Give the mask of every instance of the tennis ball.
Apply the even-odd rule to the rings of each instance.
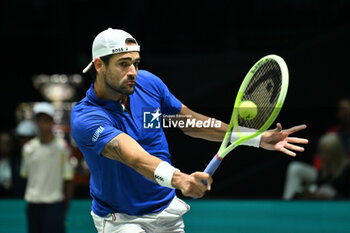
[[[241,118],[245,119],[246,120],[251,120],[256,117],[258,110],[257,111],[257,106],[254,102],[247,100],[246,101],[242,101],[239,107],[238,112]]]

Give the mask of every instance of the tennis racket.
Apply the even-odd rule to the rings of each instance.
[[[226,155],[235,148],[244,142],[261,134],[268,129],[278,116],[283,104],[287,93],[289,80],[288,68],[284,60],[280,57],[276,55],[269,55],[262,58],[250,69],[241,85],[237,95],[228,128],[219,150],[207,166],[204,171],[212,176]],[[240,114],[239,111],[240,106],[243,101],[251,101],[256,104],[257,110],[256,116],[252,119],[243,118]],[[238,136],[238,140],[229,145],[232,133],[235,132]],[[248,128],[258,130],[253,133],[244,132],[244,128]]]

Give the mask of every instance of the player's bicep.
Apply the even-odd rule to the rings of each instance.
[[[101,153],[102,155],[111,159],[118,160],[116,161],[121,161],[121,148],[120,135],[122,134],[120,134],[110,140],[105,146]]]

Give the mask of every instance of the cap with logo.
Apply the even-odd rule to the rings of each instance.
[[[93,63],[96,58],[112,54],[125,52],[140,51],[140,47],[135,39],[128,33],[119,29],[115,29],[109,28],[103,31],[96,36],[93,42],[92,49],[92,61],[88,65],[83,71],[84,74],[90,69]],[[131,39],[135,41],[137,45],[126,45],[126,40]]]
[[[35,104],[33,110],[34,114],[36,115],[40,113],[43,113],[48,115],[52,117],[53,119],[54,117],[54,109],[53,105],[47,102],[42,102]]]

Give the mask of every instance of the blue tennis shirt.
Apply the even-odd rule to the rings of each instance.
[[[92,204],[92,209],[94,213],[102,217],[110,213],[118,212],[133,215],[142,215],[157,212],[165,209],[175,195],[175,190],[161,186],[139,174],[133,169],[119,162],[101,155],[102,150],[109,141],[121,133],[126,133],[134,139],[150,154],[170,163],[170,155],[166,138],[162,128],[159,113],[173,115],[180,112],[182,103],[172,95],[165,84],[158,77],[147,71],[139,70],[134,93],[129,96],[131,114],[123,110],[122,106],[119,101],[113,101],[101,100],[96,97],[92,84],[85,97],[73,107],[71,118],[71,126],[72,136],[83,154],[90,170],[90,193],[93,199]]]

